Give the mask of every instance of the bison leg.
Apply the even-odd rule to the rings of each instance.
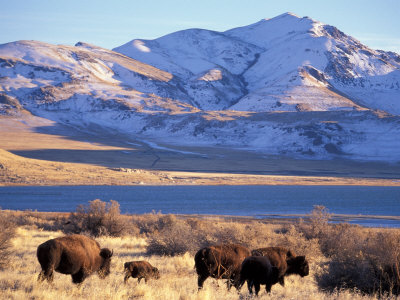
[[[270,284],[266,284],[266,292],[269,293],[271,292],[272,285]]]
[[[245,281],[244,279],[243,281],[241,277],[238,282],[236,287],[239,292],[240,292],[241,289]]]
[[[45,279],[49,282],[52,282],[54,277],[54,273],[53,275],[54,269],[54,265],[51,263],[47,261],[41,261],[40,263],[42,271],[40,272],[38,277],[38,281],[44,281]]]
[[[39,274],[37,279],[39,282],[43,282],[46,278],[44,275],[44,271],[42,270]]]
[[[44,271],[41,271],[38,276],[37,280],[40,282],[44,281],[45,279],[44,275]]]
[[[38,276],[38,281],[43,282],[41,281],[47,280],[50,284],[53,281],[54,277],[53,269],[51,268],[47,268],[49,269],[43,270],[41,271]]]
[[[128,273],[126,273],[124,277],[124,283],[126,284],[129,278],[130,278],[130,274]]]
[[[198,290],[202,289],[204,282],[208,277],[207,275],[206,277],[204,276],[198,275]]]
[[[279,278],[279,281],[280,285],[284,287],[285,286],[284,277],[283,276]]]
[[[227,288],[229,292],[231,288],[234,283],[235,282],[231,279],[228,279],[227,282]]]
[[[256,282],[258,283],[254,283],[255,291],[256,296],[258,296],[258,294],[260,290],[260,283]]]
[[[84,269],[80,269],[77,273],[71,275],[72,279],[72,282],[75,284],[80,284],[84,281],[87,276],[83,270]]]
[[[250,294],[252,294],[253,293],[252,288],[253,290],[253,281],[247,280],[247,286]]]

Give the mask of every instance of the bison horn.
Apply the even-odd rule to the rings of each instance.
[[[110,257],[114,256],[113,255],[113,249],[112,249]]]

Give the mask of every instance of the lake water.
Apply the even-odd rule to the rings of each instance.
[[[329,212],[337,214],[392,216],[400,216],[400,187],[331,186],[63,186],[41,187],[36,186],[32,187],[0,187],[0,208],[5,209],[70,212],[75,210],[78,204],[87,204],[89,200],[100,199],[104,201],[115,200],[119,202],[122,213],[131,213],[140,214],[154,211],[158,212],[180,214],[205,214],[247,216],[261,217],[266,214],[307,214],[312,210],[314,205],[322,205],[328,208]],[[376,225],[396,227],[400,227],[400,220],[367,220],[355,222],[364,225]]]

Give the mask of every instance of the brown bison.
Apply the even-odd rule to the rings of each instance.
[[[304,256],[296,256],[294,252],[283,247],[267,247],[265,248],[256,249],[252,251],[252,255],[257,256],[263,256],[267,257],[273,266],[278,268],[279,272],[279,278],[278,282],[284,287],[284,276],[292,274],[297,274],[303,277],[309,275],[309,266],[307,261]]]
[[[227,285],[229,290],[232,284],[238,289],[240,288],[239,283],[240,270],[243,260],[251,254],[250,250],[240,245],[232,244],[222,244],[203,248],[198,251],[195,256],[195,266],[198,277],[198,289],[202,289],[204,281],[209,277],[212,277],[218,279],[228,279]]]
[[[130,262],[126,262],[124,265],[125,276],[124,278],[124,282],[125,284],[130,277],[134,278],[138,278],[138,282],[140,283],[141,279],[144,278],[146,283],[149,278],[152,278],[159,279],[160,276],[159,271],[156,267],[154,267],[149,263],[146,261],[134,261]]]
[[[39,282],[47,279],[48,282],[52,282],[54,276],[53,272],[56,271],[63,274],[70,274],[72,278],[72,282],[76,284],[80,284],[90,275],[96,271],[101,278],[105,278],[110,272],[110,268],[111,258],[113,254],[110,250],[106,248],[100,249],[99,243],[88,237],[81,235],[70,235],[49,240],[38,246],[37,251],[37,257],[42,269],[38,277]]]
[[[273,284],[277,283],[279,279],[279,269],[271,264],[270,260],[264,256],[250,256],[243,261],[240,273],[240,288],[246,280],[247,282],[248,289],[251,295],[252,291],[254,285],[256,296],[259,292],[261,283],[266,285],[266,291],[269,293]]]

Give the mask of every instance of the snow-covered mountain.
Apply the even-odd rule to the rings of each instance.
[[[271,19],[265,19],[251,25],[220,32],[201,29],[190,29],[173,33],[154,40],[135,39],[111,51],[92,45],[81,43],[71,46],[54,45],[33,41],[22,41],[0,45],[0,111],[4,114],[16,114],[24,108],[34,114],[68,124],[84,127],[91,123],[123,131],[133,136],[168,144],[191,145],[215,145],[233,147],[273,154],[319,158],[345,157],[351,159],[364,159],[396,161],[400,159],[400,56],[395,53],[371,49],[332,26],[323,24],[307,17],[302,18],[287,13]]]

